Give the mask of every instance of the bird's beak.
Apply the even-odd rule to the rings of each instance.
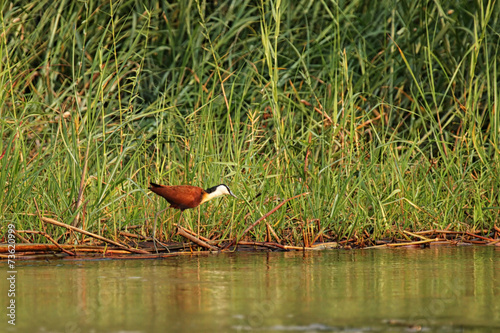
[[[230,191],[229,194],[234,197],[238,199],[239,198]]]

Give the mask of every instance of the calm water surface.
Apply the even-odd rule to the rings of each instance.
[[[448,248],[383,250],[338,250],[310,253],[242,253],[169,258],[160,260],[124,260],[19,262],[16,286],[17,319],[15,328],[8,324],[3,310],[0,331],[7,332],[313,332],[500,332],[500,247],[454,247]],[[3,282],[0,286],[1,299],[6,301],[7,285]],[[3,301],[2,308],[6,309],[7,302]]]

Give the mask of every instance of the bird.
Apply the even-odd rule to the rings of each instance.
[[[214,198],[224,195],[230,195],[237,198],[232,192],[227,185],[222,184],[209,188],[205,190],[201,187],[189,185],[172,185],[174,186],[161,185],[151,182],[148,189],[167,200],[170,204],[170,208],[179,209],[181,212],[179,219],[179,223],[181,220],[183,211],[187,209],[195,208],[204,203]],[[156,240],[155,235],[158,215],[166,210],[165,209],[156,214],[154,223],[153,236],[153,241],[156,249]]]

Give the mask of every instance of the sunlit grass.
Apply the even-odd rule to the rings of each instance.
[[[206,188],[225,182],[240,199],[218,199],[193,210],[185,212],[183,224],[211,239],[231,239],[283,200],[304,192],[310,193],[290,202],[257,226],[245,237],[299,245],[309,244],[324,236],[330,240],[392,238],[404,229],[414,231],[431,229],[470,230],[490,229],[499,221],[499,118],[498,105],[499,7],[492,2],[463,4],[452,8],[443,3],[410,3],[352,1],[341,4],[303,1],[243,2],[235,7],[232,2],[160,4],[153,2],[40,2],[23,4],[3,3],[0,42],[0,130],[2,137],[0,148],[0,220],[15,223],[18,229],[46,230],[56,238],[66,231],[42,223],[40,215],[111,237],[130,226],[140,226],[140,233],[150,236],[154,214],[169,204],[146,190],[150,180],[162,184],[191,184]],[[167,240],[180,240],[171,224],[177,222],[178,213],[170,210],[160,216]],[[40,235],[33,240],[46,242]]]

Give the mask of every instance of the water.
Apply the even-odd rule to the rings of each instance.
[[[16,285],[16,326],[7,325],[6,310],[2,312],[1,332],[275,332],[500,332],[500,247],[452,247],[447,248],[381,250],[337,250],[309,253],[242,253],[201,256],[185,256],[156,260],[121,260],[29,262],[19,263]],[[0,294],[5,309],[7,305],[7,284],[1,283]]]

